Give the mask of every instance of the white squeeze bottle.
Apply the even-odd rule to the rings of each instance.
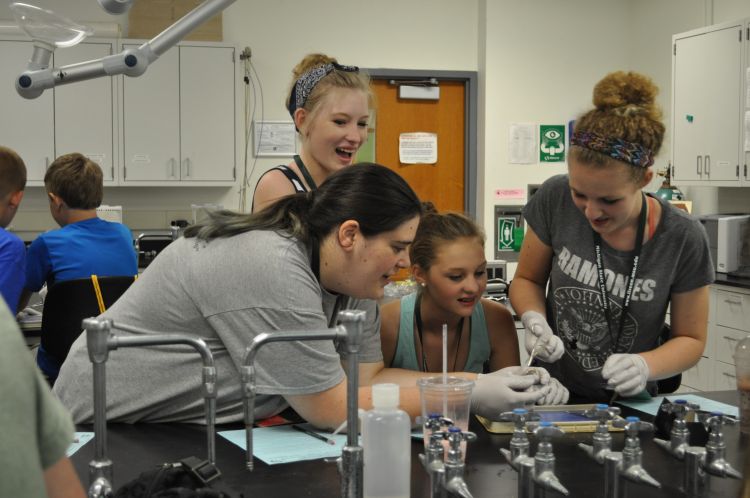
[[[362,418],[363,472],[364,498],[410,498],[411,449],[411,423],[409,415],[398,408],[399,396],[399,386],[395,384],[377,384],[372,386],[373,409],[366,412]]]

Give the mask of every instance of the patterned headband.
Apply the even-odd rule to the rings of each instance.
[[[297,80],[291,91],[288,109],[293,119],[294,113],[296,109],[303,107],[314,88],[322,79],[334,70],[357,73],[360,69],[355,66],[344,66],[334,62],[316,67],[305,73]]]
[[[576,145],[597,152],[601,153],[614,159],[625,162],[637,167],[647,168],[654,163],[653,153],[650,149],[636,143],[616,138],[608,138],[592,132],[574,132],[570,139],[571,145]]]

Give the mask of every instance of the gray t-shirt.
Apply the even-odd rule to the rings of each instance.
[[[548,179],[530,200],[523,212],[526,221],[543,243],[551,247],[554,253],[548,285],[546,303],[548,322],[557,335],[563,339],[566,351],[560,361],[546,367],[574,393],[593,399],[605,399],[601,368],[617,342],[616,353],[636,353],[651,350],[657,346],[671,294],[690,291],[714,282],[714,274],[706,233],[697,219],[661,200],[662,218],[652,238],[643,245],[630,305],[618,340],[618,333],[627,277],[632,269],[632,253],[615,250],[602,241],[602,256],[612,323],[607,325],[599,288],[592,230],[588,222],[572,201],[567,175],[559,175]]]
[[[53,395],[30,355],[14,316],[6,306],[4,300],[0,300],[0,425],[3,429],[0,435],[0,497],[47,497],[43,473],[66,455],[66,450],[73,440],[73,424],[69,414]]]
[[[242,389],[239,371],[245,349],[257,334],[279,330],[318,330],[327,328],[337,298],[321,288],[311,269],[309,252],[299,241],[267,231],[252,231],[231,237],[215,239],[208,243],[192,238],[181,238],[169,245],[115,304],[101,316],[120,323],[162,333],[180,333],[205,338],[213,352],[217,370],[217,421],[222,423],[242,420]],[[128,422],[204,422],[201,357],[189,346],[176,345],[116,349],[110,352],[107,364],[107,410],[109,419]],[[255,361],[257,385],[256,418],[277,414],[288,406],[282,396],[316,393],[332,388],[345,378],[336,346],[332,341],[272,342],[260,350]],[[54,389],[77,423],[90,421],[93,415],[91,368],[83,333],[76,341],[62,367]],[[350,299],[347,308],[368,311],[360,357],[361,362],[382,362],[379,332],[379,314],[375,301]],[[115,334],[129,334],[118,330]]]

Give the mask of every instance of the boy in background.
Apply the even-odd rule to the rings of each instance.
[[[23,197],[27,176],[25,164],[16,152],[6,147],[0,146],[0,294],[9,308],[14,312],[18,309],[19,299],[24,286],[26,249],[24,243],[15,235],[4,229],[9,226],[15,215]]]
[[[125,225],[100,219],[96,212],[103,199],[103,177],[101,169],[96,163],[79,153],[72,153],[58,157],[49,167],[44,179],[52,217],[61,228],[41,234],[29,247],[27,257],[25,290],[20,302],[25,305],[32,292],[36,292],[46,283],[48,287],[59,281],[88,278],[92,275],[103,276],[132,276],[137,274],[137,260],[131,232]],[[37,355],[37,365],[51,378],[56,378],[60,365],[46,354],[41,345]]]

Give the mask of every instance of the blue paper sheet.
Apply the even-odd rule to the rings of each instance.
[[[294,430],[291,425],[284,425],[271,427],[261,427],[253,429],[253,444],[254,456],[269,465],[340,456],[347,439],[345,434],[332,435],[321,431],[320,434],[335,441],[337,445],[331,445],[304,433]],[[218,434],[241,448],[246,449],[245,430],[231,430],[229,431],[220,431]],[[298,424],[308,429],[315,430],[308,424]]]
[[[654,397],[648,400],[618,400],[616,404],[624,405],[654,416],[656,415],[663,399],[666,398],[672,401],[679,399],[683,399],[689,402],[699,405],[701,411],[719,411],[730,416],[737,417],[739,414],[738,407],[715,401],[693,394],[672,394],[674,395]]]
[[[66,454],[69,458],[71,456],[94,437],[94,432],[75,432],[75,440],[67,449]]]

